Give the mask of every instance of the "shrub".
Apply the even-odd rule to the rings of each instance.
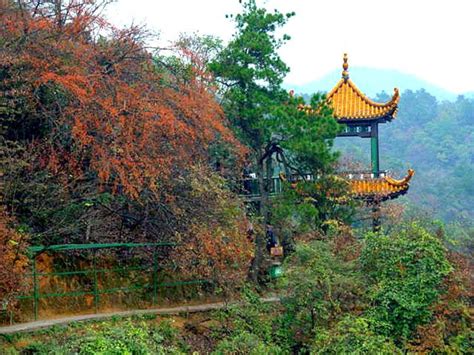
[[[281,320],[281,329],[287,329],[287,338],[294,343],[292,347],[298,344],[308,344],[314,336],[314,332],[317,328],[327,326],[343,314],[359,307],[363,295],[362,279],[355,262],[344,260],[345,256],[340,257],[333,254],[331,244],[323,241],[314,241],[308,244],[301,244],[297,246],[296,251],[286,262],[284,275],[280,287],[286,291],[286,295],[282,301],[285,308],[285,312]]]
[[[222,354],[240,354],[259,355],[282,354],[282,350],[276,345],[270,344],[265,342],[260,338],[256,335],[248,332],[240,332],[233,336],[225,339],[219,342],[213,354],[217,355]]]
[[[218,335],[231,334],[234,336],[239,334],[248,333],[256,336],[264,342],[271,343],[273,330],[272,326],[274,310],[270,304],[263,302],[260,298],[260,296],[248,288],[244,288],[242,294],[242,303],[240,304],[231,305],[217,314],[223,326],[222,328],[223,334]]]
[[[381,335],[378,335],[371,330],[370,320],[360,317],[347,316],[340,321],[334,328],[328,331],[324,330],[318,331],[313,345],[311,351],[312,354],[373,354],[382,355],[401,354],[401,351],[394,345],[393,341]]]
[[[184,354],[179,349],[171,345],[166,344],[166,339],[160,328],[150,328],[144,322],[137,324],[128,321],[120,324],[120,326],[95,330],[91,327],[87,330],[86,334],[76,338],[66,344],[65,349],[69,352],[81,354],[139,354]]]
[[[399,233],[391,235],[371,234],[367,235],[361,257],[361,262],[368,277],[369,286],[369,295],[372,305],[367,315],[379,323],[378,333],[391,336],[400,341],[409,338],[418,325],[429,323],[432,316],[431,306],[437,301],[442,292],[442,282],[452,269],[446,255],[447,251],[437,237],[432,235],[425,229],[414,223],[401,230]]]

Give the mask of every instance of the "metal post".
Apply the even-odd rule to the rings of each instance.
[[[157,254],[157,249],[155,246],[153,253],[153,273],[152,277],[153,281],[153,305],[155,305],[157,301],[157,281],[158,283],[157,276],[158,269]]]
[[[371,125],[371,160],[372,174],[373,172],[375,178],[379,178],[379,154],[378,133],[378,125],[379,124],[375,123]]]
[[[94,291],[93,289],[94,295],[94,305],[95,313],[99,312],[98,311],[99,303],[99,298],[100,297],[98,287],[97,271],[96,264],[96,250],[94,250],[93,253],[93,267],[94,287]]]
[[[381,228],[380,212],[380,204],[377,200],[376,202],[373,202],[372,209],[372,228],[374,233],[375,233],[379,232]]]
[[[33,299],[34,317],[34,321],[38,320],[39,308],[39,293],[37,276],[36,267],[36,254],[33,254],[32,266],[33,282]]]

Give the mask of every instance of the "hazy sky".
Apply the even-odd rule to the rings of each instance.
[[[284,31],[293,38],[280,51],[281,56],[292,70],[285,81],[289,84],[301,85],[316,79],[341,66],[343,52],[348,52],[350,66],[361,66],[392,69],[411,74],[455,93],[474,91],[474,0],[268,0],[259,2],[271,10],[276,8],[283,12],[295,11],[296,15],[288,23]],[[227,41],[234,31],[234,24],[224,15],[239,12],[239,0],[118,0],[109,8],[108,16],[112,23],[119,25],[134,23],[145,24],[152,30],[160,31],[162,40],[167,41],[176,39],[180,32],[196,32],[215,35]]]

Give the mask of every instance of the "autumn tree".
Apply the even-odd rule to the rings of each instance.
[[[214,172],[203,166],[193,167],[186,185],[182,184],[182,195],[190,203],[182,204],[182,217],[187,225],[187,229],[177,228],[175,232],[175,239],[180,245],[171,256],[169,260],[174,268],[178,269],[180,274],[192,278],[213,280],[214,286],[217,286],[224,296],[230,296],[235,289],[246,281],[253,253],[252,244],[246,233],[249,224],[242,201],[236,198],[234,194],[227,188],[225,179]]]
[[[44,244],[120,241],[174,241],[178,236],[184,241],[209,245],[213,238],[236,237],[229,245],[239,245],[235,261],[242,261],[241,269],[245,271],[250,254],[245,241],[245,219],[236,208],[227,226],[209,220],[208,215],[219,214],[220,203],[206,203],[207,194],[198,194],[189,186],[199,178],[213,174],[207,166],[209,160],[209,147],[217,141],[226,142],[238,158],[245,151],[229,129],[221,107],[215,99],[215,91],[201,55],[184,45],[169,48],[172,54],[165,62],[163,54],[147,47],[147,31],[138,27],[119,29],[109,24],[100,14],[108,1],[72,0],[36,1],[20,1],[8,11],[0,13],[0,90],[0,114],[2,165],[2,196],[9,211],[15,214],[22,225],[31,232],[33,241]],[[206,215],[196,210],[197,206],[209,206]],[[209,189],[218,179],[208,179],[205,185]],[[222,261],[218,266],[229,267]]]
[[[5,87],[8,124],[4,136],[11,138],[21,132],[18,138],[34,142],[54,135],[44,146],[44,164],[53,170],[66,167],[76,178],[89,167],[97,174],[98,180],[136,198],[144,188],[156,189],[159,178],[169,177],[188,163],[202,157],[207,145],[219,134],[223,140],[233,140],[230,131],[225,127],[221,108],[214,100],[211,87],[207,85],[204,75],[197,66],[191,66],[188,77],[167,76],[166,81],[154,65],[152,56],[144,49],[145,33],[138,28],[117,30],[97,17],[97,3],[89,1],[69,1],[67,6],[59,0],[53,3],[27,2],[21,14],[25,19],[19,22],[6,18],[2,67],[2,83]],[[13,107],[21,98],[28,103],[20,114]],[[20,45],[12,45],[19,37],[23,37]],[[104,30],[109,32],[108,38],[101,37]],[[183,53],[192,61],[192,53]]]

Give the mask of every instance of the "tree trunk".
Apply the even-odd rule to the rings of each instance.
[[[55,14],[57,26],[59,30],[61,30],[63,26],[63,20],[64,22],[62,11],[62,0],[55,0]]]
[[[266,229],[269,219],[269,202],[267,185],[265,179],[265,161],[261,159],[262,155],[257,159],[256,170],[258,181],[258,185],[260,194],[259,205],[260,214],[262,218],[262,225],[261,232],[256,232],[255,245],[255,254],[251,270],[251,278],[253,282],[258,283],[258,276],[265,256],[266,244]]]

